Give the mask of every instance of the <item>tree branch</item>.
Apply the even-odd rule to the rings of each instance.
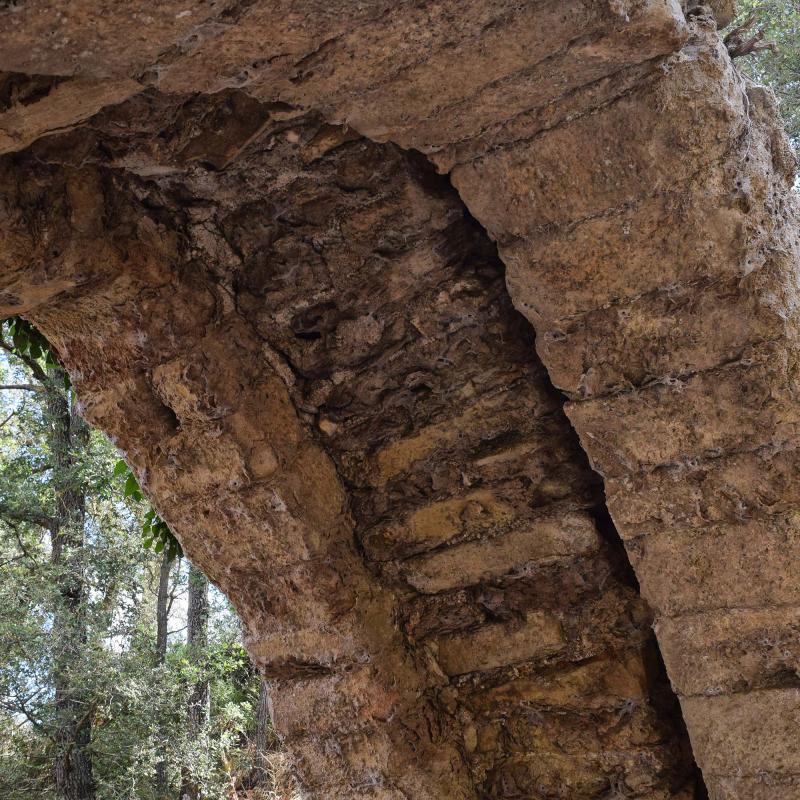
[[[13,713],[21,713],[34,728],[41,732],[45,733],[45,727],[41,720],[37,719],[29,710],[27,704],[30,700],[37,696],[40,692],[40,690],[25,698],[23,698],[16,694],[12,697],[8,697],[8,700],[0,699],[0,704]]]
[[[25,383],[23,384],[0,384],[0,390],[23,390],[36,392],[40,392],[44,390],[42,386],[35,384]]]
[[[7,522],[24,522],[52,530],[55,525],[55,520],[47,515],[33,510],[13,508],[6,503],[0,501],[0,518],[4,518]]]
[[[21,354],[10,344],[5,339],[0,339],[0,348],[22,361],[31,371],[35,379],[44,384],[48,384],[48,378],[47,374],[35,360],[26,355]]]
[[[5,419],[0,422],[0,428],[3,428],[12,418],[16,416],[17,413],[16,410],[10,413]]]
[[[1,569],[9,565],[22,560],[23,559],[27,558],[27,553],[22,553],[4,561],[0,561],[0,569]]]
[[[732,60],[756,52],[769,49],[775,51],[777,46],[772,42],[764,42],[765,28],[761,28],[753,35],[748,38],[746,36],[756,23],[757,16],[754,12],[740,25],[731,30],[723,40]]]
[[[178,629],[172,630],[168,630],[167,633],[168,636],[174,635],[180,633],[188,629],[188,625],[186,625]]]

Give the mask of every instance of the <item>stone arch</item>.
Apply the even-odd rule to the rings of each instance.
[[[604,514],[602,492],[562,412],[562,400],[594,469],[603,476],[610,509],[657,620],[659,641],[712,797],[792,797],[797,773],[795,585],[784,564],[796,554],[793,515],[795,220],[789,189],[794,167],[765,92],[743,84],[702,8],[687,19],[674,1],[406,5],[374,2],[355,9],[293,5],[287,1],[192,9],[191,19],[169,3],[150,22],[149,40],[133,53],[114,47],[136,17],[130,8],[90,32],[79,1],[65,18],[75,34],[60,52],[37,44],[51,23],[30,4],[18,11],[1,60],[18,99],[1,116],[3,160],[2,312],[28,314],[57,343],[90,418],[114,436],[193,559],[234,599],[248,628],[248,650],[275,685],[275,715],[312,797],[597,797],[620,790],[642,798],[692,797],[696,789],[686,746],[649,634],[650,617]],[[536,327],[536,344],[505,293],[500,253],[514,304]],[[497,252],[461,202],[497,243]]]

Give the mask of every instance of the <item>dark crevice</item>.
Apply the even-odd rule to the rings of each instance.
[[[621,582],[635,589],[636,593],[640,595],[640,587],[639,582],[618,532],[605,502],[601,502],[589,510],[599,534],[608,547],[617,577]]]
[[[41,75],[30,75],[22,73],[5,73],[0,76],[0,113],[8,111],[15,107],[32,105],[48,96],[55,87],[69,79],[63,76]],[[13,4],[5,8],[13,8],[17,6]],[[4,8],[0,4],[0,9]]]
[[[311,680],[329,677],[336,673],[329,665],[295,659],[283,662],[273,662],[262,668],[262,673],[265,678],[271,680]]]
[[[666,726],[670,726],[681,745],[690,775],[683,774],[681,784],[673,787],[676,791],[693,781],[695,786],[695,800],[707,800],[708,794],[701,772],[693,756],[688,733],[677,696],[670,685],[665,666],[654,634],[648,643],[646,660],[651,702],[659,712],[658,717]],[[612,567],[621,583],[631,587],[640,595],[639,582],[604,499],[589,510],[599,533],[607,547]],[[483,232],[484,242],[493,249],[497,259],[501,260],[497,247],[488,233],[469,213],[465,208],[465,215],[469,216],[473,225]],[[570,431],[585,459],[587,469],[591,470],[588,457],[580,446],[577,434],[570,425]],[[566,395],[551,384],[553,392],[560,396],[564,404],[568,401]],[[525,324],[530,326],[532,338],[536,335],[531,325],[525,319]],[[603,485],[602,477],[595,472],[599,485]]]
[[[702,774],[693,757],[688,732],[677,697],[670,687],[664,662],[654,636],[648,644],[646,650],[646,658],[649,666],[648,675],[651,702],[658,713],[660,719],[671,719],[679,735],[687,761],[692,761],[690,780],[694,780],[695,787],[694,800],[708,800],[708,792],[703,779]],[[687,785],[688,782],[671,787],[676,791]]]

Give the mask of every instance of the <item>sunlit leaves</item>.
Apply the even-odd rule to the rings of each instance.
[[[160,553],[166,550],[168,559],[182,558],[183,552],[181,546],[164,521],[151,506],[148,511],[144,514],[142,528],[142,543],[145,548],[153,548],[156,553]],[[144,501],[144,495],[135,476],[124,460],[120,459],[115,465],[113,472],[114,476],[124,480],[123,489],[124,496],[136,502]]]
[[[769,86],[775,91],[788,133],[796,147],[800,141],[800,8],[795,0],[738,0],[738,16],[733,25],[739,25],[752,15],[756,16],[756,29],[764,28],[765,40],[776,43],[774,50],[766,50],[738,60],[737,65],[756,80]]]

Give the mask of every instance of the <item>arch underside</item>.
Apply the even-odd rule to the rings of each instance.
[[[687,18],[675,2],[342,3],[126,4],[97,19],[89,1],[71,3],[57,22],[35,1],[1,13],[0,56],[1,314],[26,314],[56,343],[90,420],[112,435],[191,558],[232,598],[244,620],[249,653],[272,683],[273,716],[310,798],[691,798],[701,796],[692,750],[712,798],[795,798],[800,774],[797,594],[796,220],[792,196],[793,160],[766,91],[747,85],[730,62],[706,8]]]

